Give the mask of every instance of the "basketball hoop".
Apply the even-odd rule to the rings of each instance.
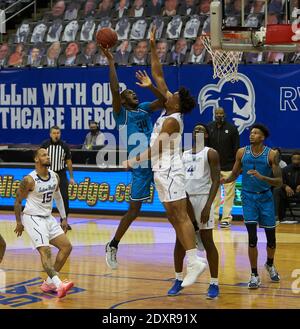
[[[233,83],[238,81],[238,64],[243,53],[242,51],[225,50],[219,49],[212,49],[211,44],[211,39],[209,34],[201,35],[201,39],[207,51],[208,51],[212,58],[214,74],[213,73],[213,78],[223,78],[227,81],[231,81]],[[230,38],[234,39],[239,37],[233,34],[230,34]]]

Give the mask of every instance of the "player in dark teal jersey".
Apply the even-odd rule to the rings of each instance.
[[[274,258],[276,246],[276,238],[275,229],[276,225],[273,196],[271,186],[280,187],[282,184],[282,179],[281,170],[279,166],[279,153],[264,145],[264,141],[269,135],[267,128],[260,124],[256,124],[251,128],[250,135],[250,145],[239,149],[236,156],[236,161],[231,174],[227,179],[223,179],[220,183],[228,183],[234,181],[239,175],[242,169],[242,201],[244,221],[248,232],[249,244],[248,252],[251,266],[251,277],[248,286],[251,290],[259,287],[261,283],[257,270],[257,259],[258,255],[257,244],[257,224],[265,230],[267,241],[267,260],[265,267],[269,274],[272,282],[280,282],[280,277],[274,265]]]
[[[139,103],[138,97],[134,91],[127,89],[120,93],[120,89],[114,62],[113,56],[109,50],[102,49],[109,62],[110,80],[110,84],[112,95],[113,114],[122,138],[127,147],[128,156],[138,146],[141,153],[148,148],[151,134],[153,129],[151,117],[151,112],[162,108],[164,103],[165,99],[152,84],[150,87],[151,91],[159,98],[155,101],[151,102]],[[119,242],[131,224],[137,217],[142,206],[142,202],[150,197],[150,190],[153,179],[153,175],[150,162],[145,165],[132,169],[131,193],[130,197],[131,199],[128,211],[122,218],[113,239],[106,246],[106,261],[108,266],[113,269],[116,269],[118,265],[116,256]],[[136,75],[140,75],[141,79],[146,78],[147,80],[148,76],[139,71]],[[134,142],[130,143],[131,138]],[[131,137],[136,134],[134,138]]]

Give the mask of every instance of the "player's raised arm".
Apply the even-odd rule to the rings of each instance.
[[[33,190],[34,188],[34,182],[31,176],[25,176],[21,182],[19,187],[16,193],[16,197],[14,205],[14,209],[16,220],[17,225],[14,231],[17,235],[17,236],[21,236],[24,229],[24,227],[22,224],[21,220],[22,204],[22,200],[28,197],[29,192]]]
[[[112,94],[113,99],[112,102],[113,107],[113,111],[117,114],[120,112],[121,108],[121,99],[120,92],[119,83],[115,67],[115,64],[113,54],[107,49],[101,47],[103,53],[106,57],[108,59],[109,67],[110,86]]]
[[[159,89],[154,86],[150,78],[145,70],[140,72],[140,70],[136,73],[136,77],[138,81],[139,82],[136,82],[137,85],[143,88],[147,88],[151,90],[153,94],[157,97],[157,100],[152,102],[150,105],[151,110],[154,111],[163,108],[165,101],[166,103],[166,98],[163,93],[161,93]]]
[[[241,148],[237,151],[236,156],[236,160],[231,173],[229,177],[225,179],[221,179],[221,184],[226,184],[235,181],[239,176],[241,172],[242,168],[242,158],[244,153],[244,149],[246,148]]]
[[[151,69],[153,78],[158,88],[163,94],[166,97],[169,92],[168,88],[165,81],[163,72],[162,65],[160,62],[156,51],[155,36],[156,29],[154,28],[153,28],[150,33],[150,39],[151,59]]]

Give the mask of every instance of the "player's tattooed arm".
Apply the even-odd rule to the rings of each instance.
[[[282,177],[282,171],[280,165],[279,166],[280,160],[280,156],[278,151],[273,151],[273,150],[269,153],[274,153],[272,162],[272,166],[273,176],[274,176],[273,181],[274,185],[270,184],[273,186],[278,187],[282,186],[283,182]]]
[[[241,148],[237,151],[236,156],[236,160],[231,173],[229,177],[225,179],[224,178],[220,180],[221,184],[223,184],[230,183],[236,180],[240,174],[242,170],[242,159],[245,149],[246,148]]]
[[[19,187],[16,193],[16,197],[14,205],[14,209],[16,220],[17,225],[14,231],[18,235],[16,236],[21,236],[24,229],[21,220],[22,204],[22,200],[28,197],[29,192],[33,190],[34,188],[34,182],[32,177],[30,176],[25,176],[21,182]]]
[[[114,59],[113,55],[109,50],[102,47],[101,48],[104,55],[105,55],[108,60],[109,70],[110,86],[113,100],[112,101],[113,111],[118,114],[120,112],[122,103],[121,104],[121,99],[119,83],[116,71]]]
[[[153,78],[158,88],[162,93],[165,97],[170,93],[166,83],[164,77],[162,66],[162,65],[159,60],[156,49],[156,42],[155,37],[156,31],[155,27],[151,30],[150,35],[150,39],[151,59],[151,70]]]
[[[282,173],[281,169],[279,165],[280,159],[279,152],[277,151],[271,150],[269,154],[269,162],[270,162],[272,167],[273,177],[262,176],[262,180],[266,182],[272,186],[277,187],[283,186],[282,185]]]

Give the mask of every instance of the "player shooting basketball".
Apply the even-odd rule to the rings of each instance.
[[[165,99],[154,86],[150,87],[152,91],[159,99],[152,102],[148,102],[140,103],[136,94],[133,90],[127,89],[120,93],[120,89],[113,56],[109,50],[102,47],[101,48],[108,60],[110,73],[110,85],[113,101],[113,115],[119,130],[122,135],[123,141],[126,145],[128,154],[139,145],[142,151],[146,150],[149,145],[150,138],[153,128],[151,117],[152,112],[163,107]],[[119,225],[113,239],[106,246],[106,261],[108,266],[113,269],[116,269],[118,265],[116,257],[119,243],[131,224],[137,217],[142,206],[142,202],[150,197],[150,192],[153,176],[150,163],[139,167],[132,169],[132,177],[129,208],[126,214],[122,217]],[[135,133],[137,137],[135,143],[130,143],[129,140]]]
[[[183,131],[183,114],[190,113],[195,106],[195,102],[188,90],[183,87],[173,94],[169,90],[165,81],[161,64],[156,52],[155,35],[155,27],[151,32],[150,38],[151,50],[151,61],[152,75],[156,83],[158,89],[165,98],[165,109],[156,122],[151,137],[150,147],[144,152],[134,158],[130,159],[122,164],[126,167],[133,167],[138,163],[142,163],[151,158],[155,184],[159,197],[165,208],[167,217],[174,228],[176,233],[176,241],[174,253],[174,261],[178,257],[177,252],[181,247],[185,250],[187,258],[187,273],[183,281],[183,273],[178,273],[178,279],[182,281],[182,287],[188,286],[194,283],[199,275],[205,270],[206,265],[197,255],[194,227],[187,214],[185,184],[185,175],[181,155],[181,138]],[[140,81],[140,86],[143,87],[153,88],[150,78],[145,74],[141,77],[137,76]]]

